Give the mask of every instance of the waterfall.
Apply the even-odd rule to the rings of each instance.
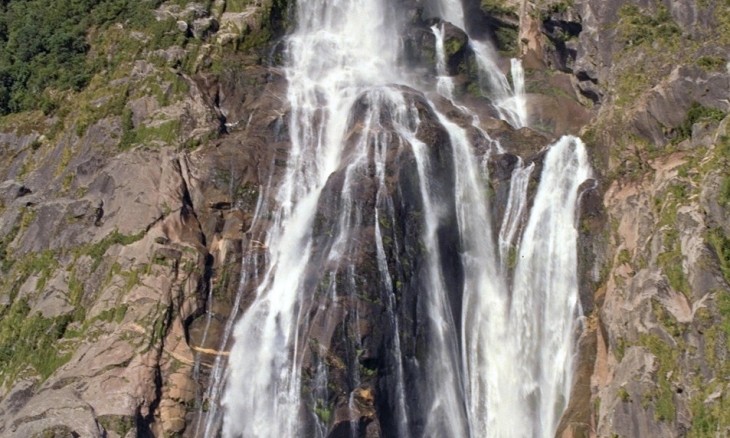
[[[561,413],[566,406],[571,384],[573,352],[572,347],[576,320],[579,314],[577,264],[577,227],[575,211],[577,207],[580,184],[591,177],[591,170],[583,143],[575,137],[564,137],[551,147],[545,159],[541,180],[519,250],[514,279],[512,305],[510,311],[511,327],[518,353],[514,361],[515,383],[519,383],[523,400],[520,404],[521,413],[532,421],[524,436],[552,436]],[[525,427],[525,422],[515,422],[514,427]],[[515,429],[503,428],[506,433]]]
[[[242,266],[241,282],[226,332],[235,339],[226,365],[220,356],[215,362],[207,397],[214,403],[222,391],[223,423],[214,405],[200,434],[213,437],[219,427],[224,437],[325,437],[335,422],[346,424],[349,436],[359,436],[367,409],[378,409],[390,428],[383,435],[402,437],[552,437],[570,392],[576,326],[580,311],[577,292],[575,215],[579,185],[592,176],[584,147],[578,138],[566,137],[547,147],[540,177],[534,176],[535,164],[521,161],[513,168],[504,216],[498,226],[492,223],[486,163],[492,153],[503,153],[499,144],[478,156],[474,137],[493,144],[473,111],[455,102],[453,81],[447,73],[443,25],[434,25],[436,89],[422,90],[404,62],[398,35],[404,23],[388,0],[311,0],[296,3],[297,29],[286,39],[290,149],[286,169],[278,182],[267,185],[258,204]],[[470,40],[486,94],[501,117],[517,129],[528,124],[521,62],[511,60],[511,83],[496,65],[494,50],[485,42]],[[375,305],[386,355],[377,366],[368,364],[368,324],[373,324]],[[474,121],[472,128],[459,125],[425,95],[434,91]],[[441,0],[436,6],[441,18],[464,30],[464,14],[458,0]],[[345,346],[338,357],[325,342],[338,336]],[[373,372],[385,383],[381,393],[371,397]],[[347,394],[329,385],[333,378],[347,382]],[[540,181],[529,201],[530,181]],[[378,399],[368,406],[359,399]]]
[[[579,315],[576,249],[577,236],[575,212],[578,201],[578,186],[592,176],[583,143],[575,137],[565,137],[548,148],[540,183],[526,224],[515,254],[513,279],[509,288],[492,291],[488,288],[465,290],[465,295],[473,297],[466,311],[471,313],[471,324],[466,324],[464,339],[470,385],[477,393],[472,392],[472,436],[517,437],[552,437],[561,414],[567,404],[571,383],[574,333]],[[504,248],[515,234],[520,209],[524,209],[526,181],[533,170],[530,165],[526,168],[517,166],[514,171],[507,210],[500,232],[500,252],[503,258],[508,252]],[[507,283],[505,262],[502,258],[500,276]]]
[[[483,93],[491,98],[502,119],[506,121],[516,128],[526,127],[528,118],[524,82],[524,71],[520,60],[514,58],[510,60],[510,73],[512,77],[512,85],[497,64],[495,51],[490,43],[469,38],[469,43],[476,60],[480,76],[480,86]],[[435,37],[436,43],[437,92],[448,99],[453,99],[453,82],[446,72],[446,66],[444,48],[444,30],[443,25],[439,26],[434,25],[431,29]],[[449,22],[466,33],[463,11],[459,0],[441,0],[436,4],[442,20]]]
[[[521,61],[515,58],[511,58],[511,68],[510,70],[513,82],[513,91],[511,101],[513,107],[513,111],[516,115],[518,127],[522,127],[527,126],[528,114],[525,94],[524,71]]]
[[[267,437],[296,436],[298,432],[298,412],[300,404],[301,354],[300,334],[303,304],[299,293],[311,253],[312,241],[311,229],[320,192],[328,177],[339,165],[342,142],[349,112],[362,87],[389,80],[395,76],[391,66],[396,65],[397,50],[388,37],[394,34],[393,23],[384,18],[393,15],[382,2],[363,2],[347,1],[333,7],[326,1],[297,2],[298,29],[288,40],[289,63],[286,72],[289,81],[288,98],[292,108],[290,131],[292,144],[286,173],[276,195],[275,217],[265,238],[265,245],[268,249],[269,267],[257,286],[255,300],[236,324],[234,345],[229,360],[228,390],[222,400],[228,412],[224,426],[225,436]],[[341,226],[340,240],[347,241],[346,226]],[[343,221],[350,215],[342,211]]]
[[[480,81],[484,93],[491,97],[502,118],[516,128],[527,126],[527,112],[524,93],[524,75],[520,60],[511,60],[511,72],[513,77],[514,87],[510,85],[509,81],[500,69],[496,62],[496,56],[493,48],[490,44],[479,41],[471,41],[470,45],[474,53],[480,73]]]
[[[498,238],[499,251],[500,257],[500,267],[503,274],[516,263],[516,252],[515,248],[519,246],[519,242],[514,242],[526,209],[528,185],[534,168],[534,162],[525,167],[521,158],[518,163],[513,170],[511,177],[510,191]]]
[[[454,87],[452,78],[448,74],[446,67],[446,59],[444,45],[444,28],[443,24],[440,26],[434,25],[431,29],[435,37],[436,53],[437,88],[437,92],[448,99],[453,101],[453,89]]]

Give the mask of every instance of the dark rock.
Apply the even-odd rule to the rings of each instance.
[[[3,205],[7,205],[11,203],[15,200],[21,197],[31,194],[32,190],[17,181],[11,180],[0,183],[0,201]]]
[[[551,61],[548,65],[554,66],[558,70],[571,73],[578,52],[576,39],[583,29],[581,22],[581,18],[571,7],[564,10],[554,10],[542,20],[542,27],[545,34],[551,43],[546,54]]]

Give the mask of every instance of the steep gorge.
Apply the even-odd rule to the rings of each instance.
[[[310,328],[298,341],[300,384],[291,388],[309,414],[257,413],[263,423],[294,422],[303,436],[449,436],[467,423],[472,436],[482,436],[482,429],[459,418],[476,418],[457,402],[428,411],[435,390],[450,390],[443,373],[426,375],[418,366],[441,341],[447,361],[462,362],[452,340],[439,340],[418,291],[430,289],[426,273],[436,263],[451,291],[445,309],[457,318],[453,326],[474,329],[482,322],[455,310],[467,305],[451,288],[472,278],[460,258],[468,246],[461,237],[466,216],[455,209],[428,232],[429,197],[454,206],[459,170],[454,170],[455,132],[462,130],[488,180],[480,182],[489,202],[462,202],[464,207],[486,209],[495,243],[503,236],[495,226],[515,212],[513,192],[521,180],[528,208],[538,204],[547,157],[542,148],[568,133],[583,137],[596,178],[582,186],[576,255],[579,299],[584,315],[569,405],[556,427],[560,436],[724,436],[728,431],[728,363],[730,248],[728,216],[728,123],[730,10],[721,2],[464,2],[464,22],[438,3],[406,0],[393,4],[391,15],[404,23],[397,63],[413,70],[415,88],[374,89],[355,100],[341,149],[345,164],[323,182],[311,223],[310,264],[299,274],[314,297],[302,304]],[[150,1],[147,12],[157,25],[135,27],[135,15],[118,15],[87,30],[88,58],[98,68],[81,91],[46,90],[50,107],[3,116],[0,138],[1,251],[0,378],[0,434],[10,436],[213,436],[221,426],[225,368],[232,340],[225,337],[242,310],[255,306],[259,277],[271,261],[266,233],[276,226],[274,191],[289,177],[298,108],[290,103],[292,86],[284,36],[304,25],[286,1],[216,1],[207,3]],[[504,113],[472,42],[493,40],[500,51],[495,67],[508,74],[510,57],[519,57],[525,69],[527,129]],[[505,243],[500,254],[506,282],[522,280],[520,253]],[[436,181],[452,181],[423,190],[424,156]],[[430,104],[420,92],[427,87],[442,94]],[[408,139],[414,116],[402,108],[418,114],[418,136]],[[423,235],[438,240],[438,262]],[[533,318],[544,306],[530,305],[524,313]],[[462,104],[479,117],[478,130]],[[315,113],[305,117],[321,124],[324,117]],[[403,83],[380,77],[378,84]],[[486,245],[469,240],[476,252]],[[243,385],[255,384],[246,372]]]

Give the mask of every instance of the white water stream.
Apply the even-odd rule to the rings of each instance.
[[[310,377],[302,375],[313,290],[304,285],[313,260],[325,260],[329,277],[346,279],[341,283],[331,280],[324,293],[332,295],[325,313],[338,313],[337,296],[358,293],[351,259],[366,245],[374,246],[378,273],[393,334],[389,362],[394,430],[383,431],[389,437],[551,437],[569,397],[576,324],[580,312],[577,293],[575,213],[578,201],[578,185],[592,176],[582,142],[568,136],[549,147],[532,207],[528,210],[528,188],[535,164],[514,167],[506,210],[499,230],[491,222],[486,176],[466,130],[431,108],[448,136],[453,166],[452,190],[463,274],[461,310],[455,315],[449,297],[454,295],[444,273],[439,230],[448,214],[437,193],[445,183],[435,180],[429,145],[419,139],[420,113],[397,84],[413,86],[407,67],[401,65],[398,14],[389,0],[309,0],[296,2],[297,30],[287,38],[291,149],[285,175],[275,191],[274,205],[258,205],[255,221],[271,221],[263,241],[266,265],[260,266],[255,258],[244,258],[241,292],[253,293],[253,299],[232,330],[235,341],[227,365],[216,362],[208,397],[215,401],[225,384],[223,437],[268,437],[327,436],[327,415],[313,413],[303,400],[303,380],[311,378],[306,397],[326,397],[328,370],[321,361]],[[396,220],[386,176],[393,150],[410,152],[415,159],[422,216],[423,269],[420,274],[429,336],[426,356],[415,364],[402,353],[394,277],[386,255],[383,224]],[[512,86],[496,65],[494,51],[486,42],[470,41],[485,85],[484,90],[503,119],[516,128],[527,125],[524,79],[519,61],[511,61]],[[328,252],[319,255],[313,232],[319,202],[328,179],[338,172],[345,174]],[[437,49],[436,92],[453,101],[453,83],[445,68],[443,26],[432,27]],[[372,167],[377,183],[374,210],[364,210],[355,187],[358,176]],[[443,19],[464,30],[463,12],[458,0],[440,0],[438,9]],[[364,95],[368,109],[358,126],[359,138],[345,151],[353,106]],[[407,364],[423,383],[417,413],[408,401]],[[374,242],[361,242],[355,234],[367,223],[374,223]],[[197,433],[212,437],[219,426],[213,413]],[[355,383],[360,380],[359,371],[353,369]],[[476,120],[469,109],[456,106]],[[414,425],[414,415],[426,420]],[[304,432],[304,422],[316,424]],[[240,295],[232,313],[238,313]]]

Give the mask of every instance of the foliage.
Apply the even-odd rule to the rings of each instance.
[[[698,375],[695,379],[694,386],[701,389],[691,397],[689,406],[692,414],[691,428],[688,432],[688,437],[705,438],[720,436],[720,432],[730,427],[730,398],[724,389],[725,379],[721,378],[703,381]],[[721,318],[719,327],[711,322],[709,326],[705,331],[705,346],[704,351],[707,362],[716,376],[726,376],[730,371],[730,362],[726,360],[727,343],[730,338],[730,295],[724,290],[719,290],[716,297],[718,310]],[[724,336],[720,333],[724,331]]]
[[[657,40],[666,40],[681,33],[679,26],[674,22],[670,13],[664,5],[660,5],[654,13],[648,14],[642,11],[638,6],[631,4],[625,4],[619,11],[620,22],[619,27],[620,33],[626,46],[636,46],[646,42],[650,43]]]
[[[677,362],[678,356],[678,351],[666,343],[656,335],[641,335],[640,344],[647,348],[656,357],[658,364],[658,369],[656,373],[657,388],[649,395],[655,406],[655,418],[660,421],[672,422],[675,418],[676,410],[674,403],[674,393],[670,379],[673,374],[673,368]]]
[[[723,393],[719,398],[712,403],[705,403],[706,398],[711,394],[706,390],[701,392],[691,400],[690,407],[692,414],[692,424],[687,436],[694,438],[709,438],[719,436],[719,431],[725,429],[730,422],[730,397]],[[716,390],[715,385],[711,385],[709,389]]]
[[[730,163],[730,136],[722,136],[718,141],[716,146],[717,158],[716,162],[726,168]],[[720,191],[718,201],[724,208],[730,208],[730,175],[726,171],[720,186]]]
[[[13,305],[3,311],[0,318],[0,380],[7,382],[14,381],[18,374],[30,367],[44,380],[58,368],[70,359],[70,355],[62,352],[57,344],[58,340],[62,338],[71,319],[70,314],[53,318],[45,318],[39,313],[30,315],[30,308],[26,299],[20,299],[15,301]]]
[[[505,4],[504,0],[481,0],[480,6],[483,11],[489,15],[511,15],[516,16],[516,11],[514,7],[508,6]]]
[[[692,126],[696,123],[703,120],[710,120],[719,121],[723,119],[725,115],[723,111],[716,109],[703,106],[697,102],[693,102],[688,111],[685,119],[681,125],[676,128],[676,137],[675,141],[680,141],[690,137],[692,132]]]
[[[320,402],[315,406],[314,411],[317,416],[323,424],[328,425],[332,416],[332,409],[328,406],[327,406]]]
[[[117,244],[128,245],[140,240],[144,235],[144,231],[134,235],[125,235],[115,230],[100,241],[96,243],[83,246],[75,250],[76,256],[87,255],[92,258],[92,271],[95,271],[101,263],[103,257],[110,247]]]
[[[7,272],[12,266],[14,262],[9,252],[9,247],[17,235],[20,230],[20,226],[16,223],[12,229],[6,234],[0,237],[0,273]]]
[[[506,56],[511,55],[516,53],[518,49],[518,30],[515,28],[507,26],[500,26],[495,30],[496,44],[499,51]]]
[[[696,62],[698,66],[709,72],[714,71],[721,71],[725,69],[727,61],[723,58],[718,56],[703,56],[698,58]]]
[[[90,62],[87,57],[90,47],[87,36],[92,29],[108,27],[111,23],[120,22],[133,29],[151,29],[155,42],[167,38],[169,27],[174,25],[174,20],[167,20],[158,25],[151,11],[161,4],[163,0],[55,0],[51,2],[44,0],[7,0],[0,3],[0,115],[33,109],[43,109],[45,113],[55,110],[54,95],[68,90],[79,91],[85,87],[100,66]],[[179,38],[181,33],[176,31],[175,36]]]
[[[627,249],[623,249],[619,252],[618,259],[618,263],[619,265],[626,264],[630,264],[631,262],[631,257],[630,253]]]
[[[141,126],[135,129],[129,129],[129,123],[127,119],[129,112],[123,113],[123,134],[119,145],[120,149],[127,149],[136,144],[147,144],[151,142],[158,141],[170,144],[177,142],[180,138],[180,133],[181,125],[179,120],[171,120],[155,126]]]
[[[686,277],[683,266],[683,260],[678,231],[673,229],[665,232],[664,237],[665,252],[659,254],[657,261],[666,276],[670,286],[675,290],[683,293],[689,297],[690,291],[689,283]]]
[[[36,290],[42,290],[49,278],[56,268],[58,264],[56,260],[56,254],[51,250],[45,250],[38,253],[29,253],[20,260],[17,265],[17,271],[20,275],[20,278],[24,280],[33,274],[37,273],[39,276],[36,286]]]
[[[718,258],[721,271],[726,281],[730,284],[730,241],[721,229],[716,228],[709,231],[707,239]]]
[[[636,54],[642,62],[623,63],[622,60],[633,59],[620,52],[614,53],[614,62],[621,66],[616,77],[616,88],[615,93],[617,106],[622,106],[633,103],[639,95],[650,89],[657,80],[686,57],[692,41],[683,38],[680,28],[673,20],[671,15],[664,5],[659,5],[654,12],[648,12],[633,4],[627,4],[619,9],[619,20],[616,26],[618,42],[623,44],[626,51],[633,50],[641,51],[640,55]]]
[[[567,0],[563,1],[560,1],[556,3],[551,4],[548,9],[548,14],[559,14],[564,13],[574,6],[574,0]]]
[[[721,327],[725,332],[727,340],[730,340],[730,295],[727,291],[723,291],[718,293],[717,302],[718,310],[721,317]]]
[[[102,415],[97,418],[99,424],[103,427],[106,432],[111,431],[115,432],[122,437],[126,436],[128,432],[134,428],[135,423],[135,419],[129,416],[109,415]]]
[[[621,400],[625,403],[629,401],[630,401],[630,395],[626,389],[624,388],[626,387],[620,387],[618,391],[618,395]]]

